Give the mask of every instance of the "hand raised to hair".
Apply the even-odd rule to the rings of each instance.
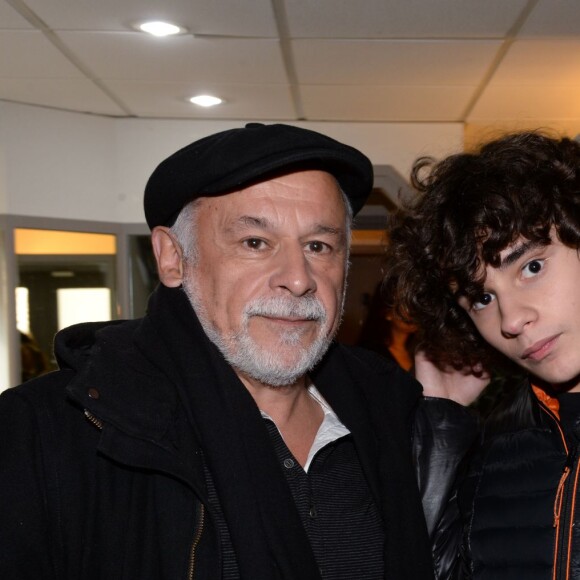
[[[423,394],[430,397],[447,398],[465,406],[475,401],[490,381],[490,375],[481,368],[467,367],[459,370],[452,367],[441,368],[426,356],[424,352],[418,351],[415,355],[415,377],[423,387]]]

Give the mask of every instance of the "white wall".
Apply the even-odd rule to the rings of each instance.
[[[0,102],[1,147],[4,153],[4,168],[7,203],[5,210],[8,214],[111,221],[111,194],[114,189],[116,158],[114,143],[114,119],[70,113],[36,107]]]
[[[62,218],[127,223],[143,223],[142,194],[148,177],[159,162],[177,149],[197,139],[214,132],[244,125],[243,121],[218,121],[119,119],[65,112],[31,106],[0,102],[0,214]],[[391,164],[407,178],[414,158],[427,154],[438,157],[461,150],[463,142],[463,126],[458,123],[407,124],[397,123],[322,123],[294,123],[318,131],[361,149],[376,164]]]

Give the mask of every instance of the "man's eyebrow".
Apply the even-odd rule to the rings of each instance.
[[[236,221],[236,223],[242,226],[247,227],[257,227],[263,229],[267,229],[271,228],[271,224],[268,219],[261,217],[254,216],[248,215],[244,215],[239,217]]]
[[[524,255],[529,252],[539,247],[545,246],[545,243],[538,241],[526,241],[517,247],[513,249],[507,254],[503,258],[498,269],[502,270],[508,267],[514,263]]]
[[[257,229],[268,231],[274,228],[273,227],[269,220],[263,217],[247,215],[243,215],[236,218],[226,226],[225,231],[232,235],[238,235],[243,234],[246,230]]]
[[[323,225],[325,224],[318,224],[313,231],[314,234],[327,234],[339,236],[343,236],[345,233],[344,229]]]
[[[242,215],[234,223],[234,227],[246,227],[250,228],[255,227],[266,230],[271,230],[275,227],[268,218],[248,215]],[[341,238],[345,238],[345,229],[330,226],[323,224],[318,224],[312,229],[312,234],[326,234],[336,236]]]

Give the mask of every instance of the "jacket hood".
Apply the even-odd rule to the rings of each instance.
[[[91,351],[97,340],[97,332],[109,326],[122,323],[124,321],[106,321],[102,322],[90,322],[77,324],[66,328],[57,333],[54,340],[54,349],[55,355],[59,368],[80,371],[87,363],[91,355]]]
[[[55,339],[55,350],[61,369],[72,369],[76,374],[67,387],[68,397],[96,418],[133,437],[153,441],[165,447],[172,446],[178,406],[174,385],[167,373],[156,367],[152,353],[161,349],[158,338],[146,318],[137,320],[91,323],[84,323],[70,327],[60,332]]]

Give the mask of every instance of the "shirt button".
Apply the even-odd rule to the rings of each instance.
[[[288,458],[289,459],[285,459],[283,463],[286,468],[289,469],[293,468],[295,464],[295,463],[292,459]]]
[[[99,391],[95,388],[89,388],[88,391],[88,396],[92,399],[99,399],[100,395]]]
[[[309,511],[309,515],[311,518],[315,518],[317,517],[317,513],[316,508],[315,506],[311,506]]]

